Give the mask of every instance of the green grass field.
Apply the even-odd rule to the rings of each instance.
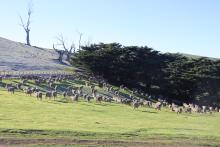
[[[171,143],[177,141],[199,145],[216,146],[220,145],[220,113],[208,114],[177,114],[165,108],[159,111],[149,108],[141,108],[134,110],[129,106],[120,104],[103,102],[99,103],[94,102],[88,103],[81,100],[78,102],[74,102],[64,101],[60,96],[56,101],[43,99],[42,101],[38,100],[34,97],[27,96],[22,92],[16,92],[14,95],[9,93],[4,89],[0,87],[0,137],[5,138],[45,139],[52,139],[56,138],[65,139],[90,140],[98,140],[133,141],[143,142],[149,140],[154,140],[165,141]]]

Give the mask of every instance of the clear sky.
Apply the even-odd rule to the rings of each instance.
[[[56,36],[61,33],[69,43],[73,40],[77,42],[79,36],[77,31],[84,33],[82,42],[90,41],[94,43],[104,42],[105,43],[117,42],[126,45],[146,45],[162,52],[178,52],[187,53],[220,58],[220,0],[32,0],[33,6],[33,11],[30,36],[32,45],[51,48],[53,43],[56,43]],[[29,0],[0,0],[0,36],[14,41],[25,42],[25,33],[19,25],[20,22],[19,15],[26,16]]]

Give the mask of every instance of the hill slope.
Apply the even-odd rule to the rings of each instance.
[[[7,71],[28,70],[61,70],[69,66],[60,64],[57,60],[58,56],[58,54],[53,50],[35,47],[31,47],[21,43],[8,40],[0,37],[0,71]]]

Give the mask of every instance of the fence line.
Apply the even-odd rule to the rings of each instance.
[[[10,76],[15,77],[24,76],[39,75],[43,76],[48,75],[71,75],[74,73],[70,71],[63,71],[59,70],[53,71],[46,71],[34,70],[32,71],[0,71],[0,76],[5,77],[12,77]]]

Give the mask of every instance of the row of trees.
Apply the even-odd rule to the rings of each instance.
[[[72,59],[72,64],[82,66],[90,70],[96,74],[103,75],[107,80],[113,84],[119,85],[123,84],[130,88],[136,88],[153,95],[162,95],[171,100],[176,100],[188,102],[193,101],[204,103],[220,104],[220,87],[217,85],[220,85],[220,61],[211,60],[207,58],[200,58],[196,59],[188,58],[178,54],[162,54],[155,50],[146,46],[145,47],[131,46],[123,46],[117,43],[107,44],[100,43],[102,44],[95,44],[84,47],[79,52],[75,53]]]

